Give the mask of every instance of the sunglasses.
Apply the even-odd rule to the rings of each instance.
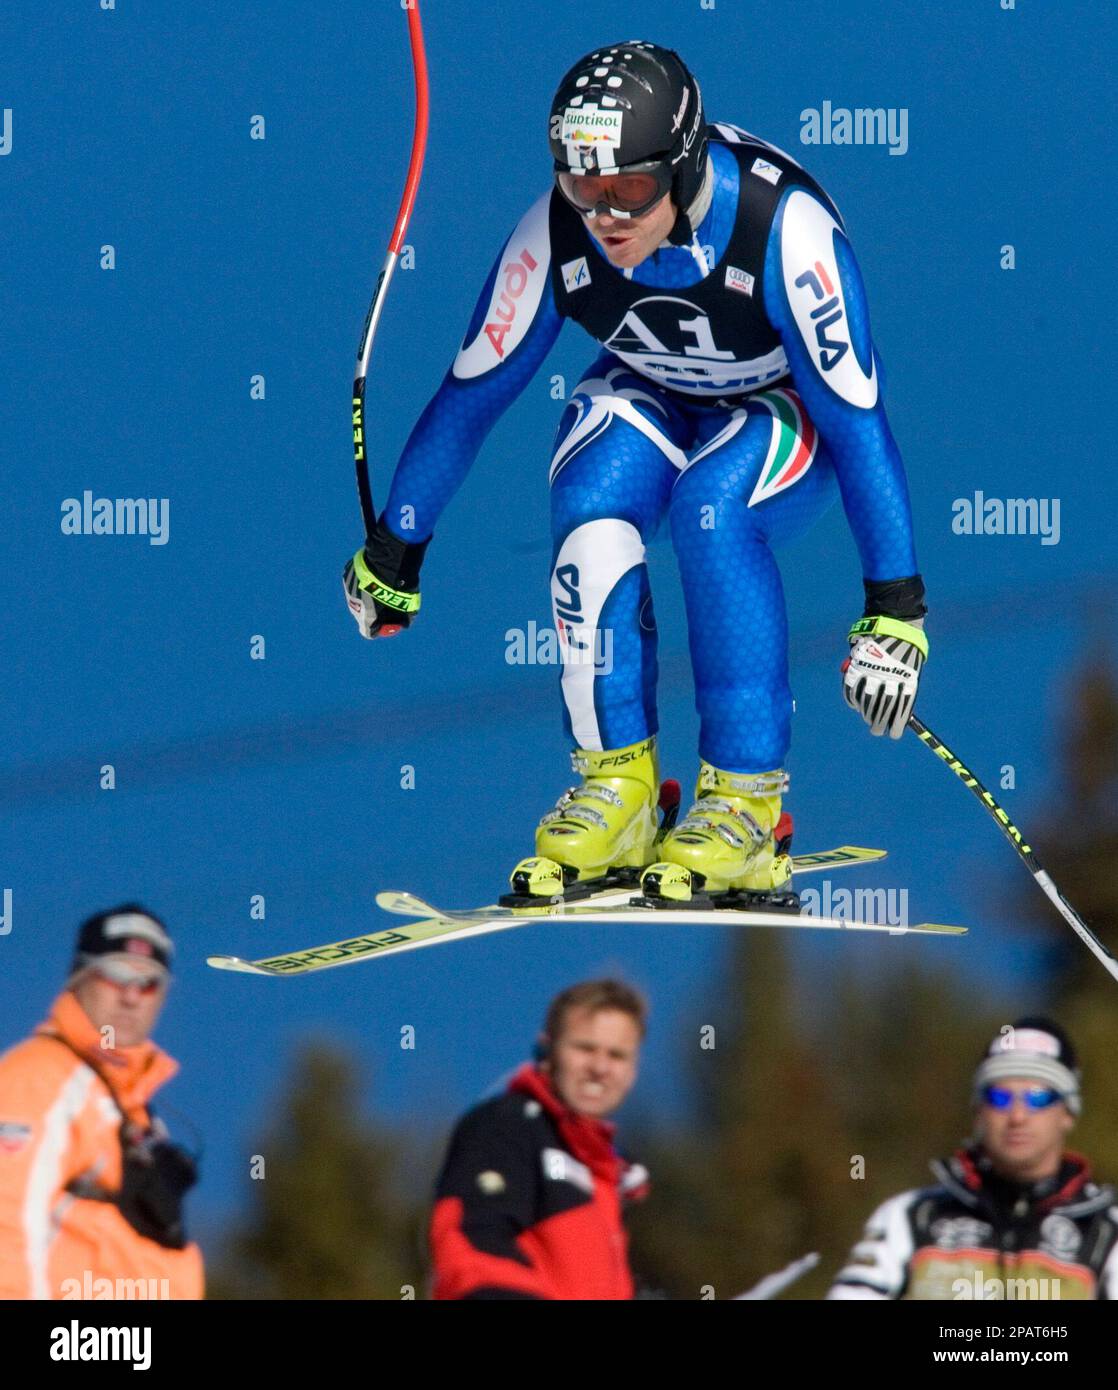
[[[165,974],[138,975],[129,966],[112,962],[104,962],[96,967],[95,974],[100,978],[121,988],[135,986],[141,994],[147,996],[153,994],[164,986],[167,978]]]
[[[1019,1096],[1030,1110],[1043,1110],[1062,1100],[1060,1093],[1050,1088],[1032,1088],[1023,1092],[1015,1092],[1007,1088],[990,1085],[984,1088],[983,1099],[985,1104],[993,1109],[1005,1110],[1011,1107],[1015,1099]]]
[[[673,170],[663,162],[634,167],[612,175],[556,173],[557,185],[563,197],[580,213],[587,216],[596,216],[603,213],[620,218],[638,217],[652,209],[670,190]]]

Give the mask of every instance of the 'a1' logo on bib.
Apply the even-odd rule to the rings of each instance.
[[[629,309],[604,345],[612,351],[629,355],[647,355],[660,361],[673,358],[698,358],[720,361],[733,360],[733,351],[720,349],[714,343],[709,316],[690,301],[672,296],[651,296],[639,301]]]

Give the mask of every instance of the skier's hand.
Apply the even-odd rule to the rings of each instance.
[[[367,542],[346,564],[343,571],[343,583],[347,604],[364,639],[393,636],[411,624],[420,607],[419,574],[428,541],[412,544],[402,541],[387,528],[382,517]]]
[[[923,618],[908,623],[891,617],[863,617],[850,629],[850,655],[843,664],[843,696],[846,703],[861,714],[874,736],[888,735],[898,740],[904,732],[915,701],[921,668],[928,654],[928,641],[922,630]]]

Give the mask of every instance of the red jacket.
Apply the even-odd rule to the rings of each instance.
[[[641,1166],[628,1164],[613,1147],[614,1125],[569,1111],[554,1093],[545,1075],[529,1064],[515,1074],[507,1093],[470,1111],[455,1129],[439,1181],[430,1230],[437,1299],[525,1298],[536,1299],[631,1299],[634,1291],[621,1212],[625,1202],[645,1196],[649,1177]]]

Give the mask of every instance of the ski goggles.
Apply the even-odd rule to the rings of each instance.
[[[1023,1092],[1015,1092],[1007,1088],[989,1084],[981,1091],[984,1104],[996,1110],[1006,1110],[1012,1107],[1014,1100],[1019,1097],[1028,1109],[1036,1111],[1046,1109],[1063,1100],[1062,1095],[1052,1088],[1031,1088]]]
[[[556,172],[557,186],[564,199],[582,215],[591,217],[605,214],[619,218],[638,217],[651,210],[671,189],[672,170],[670,165],[658,161],[629,167],[615,174]]]
[[[121,988],[135,986],[143,996],[153,994],[167,983],[168,977],[167,972],[137,973],[129,963],[105,959],[99,962],[91,968],[97,976]]]

